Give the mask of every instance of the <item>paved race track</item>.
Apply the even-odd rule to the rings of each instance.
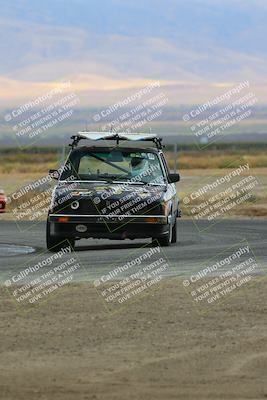
[[[169,263],[169,267],[165,273],[167,275],[176,275],[189,276],[192,272],[200,269],[208,260],[246,238],[262,268],[267,271],[267,225],[266,220],[224,220],[209,228],[207,221],[202,221],[199,226],[201,233],[192,221],[180,219],[178,223],[179,231],[179,240],[177,244],[163,249]],[[77,241],[75,251],[84,269],[75,275],[75,280],[80,281],[93,280],[110,271],[112,265],[123,259],[127,260],[130,254],[138,255],[141,251],[140,247],[145,245],[150,240],[126,241],[90,240]],[[0,246],[0,281],[2,282],[14,273],[21,271],[30,260],[39,260],[47,257],[45,245],[45,222],[34,225],[26,222],[19,226],[24,230],[20,232],[14,222],[0,221],[0,244],[13,244],[30,246],[36,249],[36,253],[26,253],[17,255],[12,251],[9,255],[6,250],[7,246]]]

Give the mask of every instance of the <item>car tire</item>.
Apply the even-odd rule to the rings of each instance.
[[[171,243],[177,243],[177,220],[175,217],[175,222],[172,228],[172,236]]]
[[[75,239],[73,238],[66,238],[58,237],[51,235],[50,230],[50,223],[51,222],[47,221],[46,230],[46,240],[47,250],[51,252],[57,252],[70,246],[72,251],[74,250],[75,243]]]
[[[172,241],[172,237],[173,229],[171,223],[168,226],[168,234],[166,234],[162,236],[157,238],[153,238],[152,241],[152,242],[156,240],[162,247],[167,247],[171,245]]]

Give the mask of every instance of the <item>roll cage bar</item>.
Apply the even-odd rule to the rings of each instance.
[[[157,149],[161,150],[164,147],[162,143],[162,138],[157,137],[157,135],[149,133],[125,133],[103,132],[93,132],[83,131],[76,134],[70,137],[72,141],[69,145],[72,149],[76,148],[81,140],[85,139],[90,140],[95,140],[97,141],[102,140],[115,141],[118,146],[120,141],[149,141],[154,143]]]

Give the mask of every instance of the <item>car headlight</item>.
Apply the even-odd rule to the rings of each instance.
[[[163,203],[162,206],[163,212],[165,216],[168,216],[170,213],[171,203],[169,202],[167,203]]]
[[[75,201],[71,203],[71,207],[73,210],[77,210],[80,206],[80,204],[78,200],[75,200]]]

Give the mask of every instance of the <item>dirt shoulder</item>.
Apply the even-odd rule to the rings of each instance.
[[[137,399],[263,399],[267,397],[267,280],[260,279],[253,285],[205,314],[198,313],[178,277],[161,282],[158,290],[126,306],[121,312],[111,315],[106,312],[101,300],[93,287],[85,283],[70,286],[41,306],[26,314],[18,313],[4,287],[0,289],[1,359],[0,397],[6,400],[73,399]]]

